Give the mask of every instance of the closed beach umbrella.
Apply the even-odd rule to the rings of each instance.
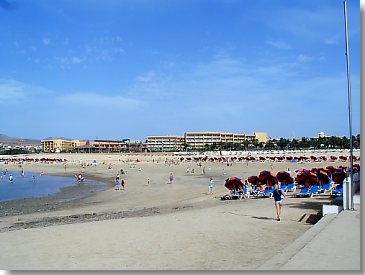
[[[244,187],[244,181],[241,179],[237,177],[229,177],[225,182],[225,187],[230,190],[242,188]]]
[[[301,170],[303,171],[299,171],[296,177],[295,181],[299,184],[303,185],[306,187],[308,187],[317,184],[319,180],[318,179],[317,175],[313,172],[308,170]]]
[[[345,170],[341,168],[337,168],[332,174],[332,179],[335,183],[340,184],[342,184],[344,179],[346,178],[346,172]]]
[[[322,170],[318,169],[316,174],[318,178],[320,184],[325,184],[329,183],[331,179],[330,178],[329,174],[324,170]]]
[[[317,161],[317,157],[315,156],[310,156],[310,159],[313,163],[313,161]]]
[[[335,156],[331,155],[330,158],[331,161],[336,161],[338,158]]]
[[[319,159],[325,161],[327,161],[327,157],[325,156],[320,156]]]
[[[345,156],[341,155],[340,157],[339,155],[339,159],[342,161],[347,161],[347,156]]]
[[[288,172],[284,171],[279,171],[276,176],[279,182],[283,184],[290,184],[294,182],[294,179],[293,178]]]
[[[325,169],[329,171],[330,175],[331,174],[335,171],[336,168],[333,166],[327,166]]]
[[[269,186],[273,186],[278,183],[278,180],[274,174],[269,171],[265,170],[263,171],[261,171],[258,177],[261,183],[264,184],[268,184]]]
[[[258,185],[260,184],[260,180],[259,180],[258,176],[249,176],[247,180],[248,182],[254,185]]]
[[[347,168],[347,166],[340,165],[340,166],[337,167],[344,170],[348,169]]]

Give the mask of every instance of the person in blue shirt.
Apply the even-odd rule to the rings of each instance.
[[[280,191],[278,184],[275,185],[275,190],[273,192],[273,197],[275,202],[275,206],[276,210],[277,220],[280,221],[281,210],[283,202],[283,199],[285,196],[281,189]]]

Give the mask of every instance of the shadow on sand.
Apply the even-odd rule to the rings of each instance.
[[[264,217],[252,216],[250,217],[254,219],[265,220],[278,220],[274,218]]]
[[[325,198],[316,197],[316,200],[311,200],[305,201],[307,200],[301,200],[297,202],[293,201],[295,198],[289,203],[284,205],[284,207],[293,208],[307,209],[310,210],[321,211],[324,204],[333,204],[333,199],[327,197]]]

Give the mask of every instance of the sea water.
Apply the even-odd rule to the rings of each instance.
[[[4,171],[0,171],[0,201],[6,201],[25,198],[29,198],[42,197],[55,194],[61,191],[62,188],[76,186],[79,184],[90,185],[91,190],[95,192],[103,190],[107,188],[107,184],[100,182],[86,179],[83,183],[77,183],[76,179],[71,177],[54,176],[44,175],[46,174],[40,175],[39,173],[27,172],[22,176],[20,171],[8,171],[4,175]],[[10,175],[12,175],[13,181],[8,180]]]

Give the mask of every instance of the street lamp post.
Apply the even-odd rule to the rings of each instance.
[[[349,124],[350,146],[350,182],[351,186],[349,190],[350,192],[349,197],[350,195],[350,206],[349,204],[350,209],[353,209],[353,187],[352,189],[353,183],[353,155],[352,134],[352,110],[351,91],[350,70],[350,60],[348,32],[347,8],[347,0],[344,0],[344,12],[345,28],[346,50],[346,54],[345,52],[346,57],[347,73],[347,79],[348,101],[348,120]]]

